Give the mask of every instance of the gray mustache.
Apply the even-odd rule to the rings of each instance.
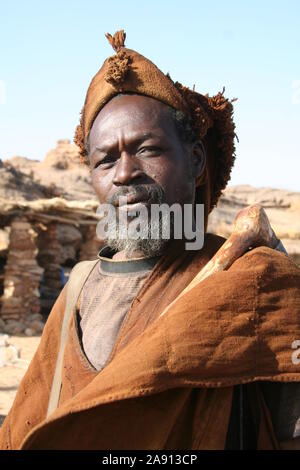
[[[165,199],[165,194],[164,189],[157,185],[135,185],[137,186],[124,187],[120,188],[116,193],[107,199],[107,203],[111,204],[116,206],[120,197],[129,196],[134,196],[138,200],[144,201],[153,204],[162,204]]]

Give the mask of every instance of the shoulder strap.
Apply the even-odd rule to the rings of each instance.
[[[49,398],[47,413],[46,418],[57,408],[59,400],[62,380],[62,365],[65,346],[67,338],[69,321],[72,313],[85,282],[99,259],[91,261],[85,261],[77,263],[73,268],[70,274],[66,289],[66,305],[61,330],[59,350],[57,358],[54,376]]]

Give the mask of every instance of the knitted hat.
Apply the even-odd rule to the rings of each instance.
[[[206,170],[206,177],[197,190],[197,202],[205,202],[208,214],[216,204],[229,179],[235,157],[234,136],[233,109],[232,102],[224,97],[224,90],[215,96],[203,95],[182,85],[178,82],[173,82],[169,75],[162,72],[149,60],[135,51],[125,48],[126,33],[122,30],[117,32],[112,37],[108,32],[106,36],[116,54],[108,58],[94,77],[89,85],[81,115],[80,123],[77,127],[75,134],[74,141],[79,147],[81,156],[84,162],[88,163],[86,144],[89,133],[96,116],[109,100],[119,93],[132,93],[144,95],[156,99],[189,116],[198,135],[205,147],[207,155]]]

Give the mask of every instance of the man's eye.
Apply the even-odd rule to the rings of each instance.
[[[105,158],[99,161],[94,165],[94,169],[99,168],[97,167],[105,168],[103,169],[108,168],[114,164],[115,163],[115,159],[111,157],[105,157]]]
[[[138,154],[157,154],[161,152],[161,149],[158,147],[150,146],[148,147],[141,147],[143,148],[139,149]]]

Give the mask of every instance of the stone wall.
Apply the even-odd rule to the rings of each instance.
[[[32,225],[23,217],[17,217],[12,221],[8,251],[8,255],[4,271],[4,276],[3,291],[1,311],[1,318],[5,323],[5,332],[9,334],[17,334],[24,333],[28,328],[30,333],[39,333],[43,330],[42,318],[40,314],[40,304],[39,285],[43,270],[38,264],[36,258],[38,250],[36,244],[37,234]]]
[[[95,259],[101,245],[95,236],[96,224],[95,213],[98,203],[92,188],[89,167],[80,162],[79,149],[67,139],[57,141],[56,147],[49,151],[43,161],[34,160],[24,157],[16,156],[1,163],[0,168],[1,177],[0,182],[0,332],[6,331],[10,334],[21,334],[41,331],[42,325],[36,322],[45,322],[53,305],[66,281],[73,266],[81,260]]]

